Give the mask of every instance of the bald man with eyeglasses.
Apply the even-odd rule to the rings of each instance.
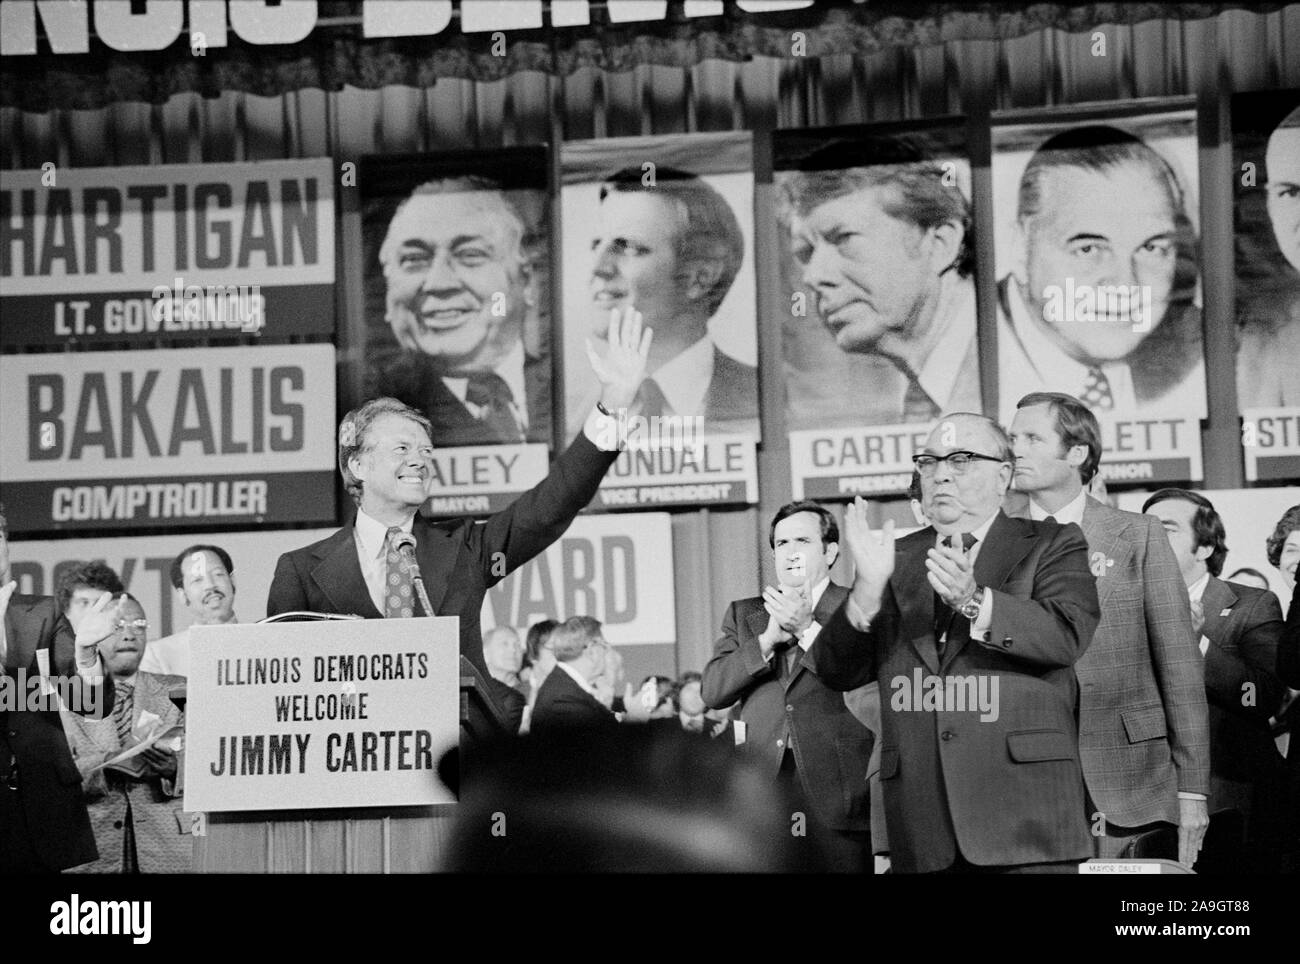
[[[844,691],[878,680],[881,692],[881,777],[892,867],[896,873],[1071,872],[1091,854],[1075,722],[1077,691],[1073,665],[1090,643],[1100,614],[1083,535],[1077,526],[1009,518],[1000,510],[1015,461],[1005,432],[982,414],[958,413],[941,417],[914,462],[921,478],[922,506],[930,525],[896,541],[892,521],[875,533],[868,522],[868,504],[859,498],[846,511],[843,533],[855,569],[854,586],[819,635],[818,671],[824,683]]]

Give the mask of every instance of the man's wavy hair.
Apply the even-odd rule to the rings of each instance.
[[[359,456],[367,450],[369,443],[367,436],[371,424],[382,415],[389,414],[399,415],[419,424],[432,444],[433,428],[431,421],[421,412],[396,399],[389,397],[380,397],[367,402],[361,406],[348,412],[340,423],[338,441],[338,462],[345,488],[355,504],[361,505],[363,483],[353,475],[348,464],[352,458]]]

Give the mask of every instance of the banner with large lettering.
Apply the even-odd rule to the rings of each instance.
[[[437,778],[437,762],[459,739],[459,654],[455,617],[374,620],[362,634],[349,622],[282,623],[250,626],[198,626],[191,629],[191,670],[187,685],[185,809],[192,812],[401,806],[452,803],[455,795]]]
[[[393,396],[429,416],[434,444],[444,455],[440,497],[428,503],[434,516],[496,511],[546,475],[552,432],[551,270],[549,245],[548,153],[545,147],[522,147],[497,150],[363,157],[357,178],[362,200],[364,343],[363,397]]]
[[[170,580],[171,563],[181,551],[197,543],[215,544],[225,550],[233,561],[231,578],[235,587],[234,614],[239,622],[253,622],[265,617],[270,585],[279,555],[323,539],[335,531],[331,528],[226,532],[207,534],[160,535],[40,540],[24,539],[10,543],[11,572],[20,594],[53,595],[64,572],[85,561],[100,561],[118,573],[126,589],[139,600],[150,623],[147,639],[159,639],[188,627],[191,619],[182,602],[178,600]],[[6,506],[11,527],[20,511],[16,505]]]
[[[912,450],[942,412],[981,411],[979,354],[976,339],[975,252],[965,121],[952,119],[775,132],[773,143],[780,287],[773,323],[781,325],[793,487],[797,497],[822,498],[902,494],[910,481]]]
[[[159,351],[49,353],[0,356],[0,406],[8,430],[0,434],[0,499],[8,505],[10,531],[25,532],[331,522],[336,513],[334,457],[335,381],[334,349],[329,344]]]
[[[1207,412],[1198,252],[1199,195],[1196,108],[1190,99],[1182,98],[994,113],[992,136],[992,177],[997,290],[998,415],[1008,424],[1020,398],[1033,391],[1062,391],[1082,399],[1103,419],[1120,426],[1152,420],[1178,420],[1178,451],[1149,451],[1142,456],[1153,474],[1139,468],[1131,477],[1107,476],[1107,481],[1186,481],[1188,464],[1199,462],[1199,422]]]
[[[757,468],[754,450],[759,434],[753,198],[752,139],[749,132],[604,139],[564,143],[561,154],[561,245],[566,438],[577,434],[599,397],[599,384],[588,358],[588,345],[603,356],[612,313],[634,307],[654,333],[645,381],[628,411],[615,414],[627,449],[606,478],[595,508],[757,502]]]
[[[589,615],[602,621],[607,641],[616,646],[673,643],[676,639],[676,613],[673,575],[671,518],[666,512],[578,517],[562,537],[547,550],[493,587],[485,599],[481,618],[484,631],[500,624],[524,628],[542,619]]]
[[[328,157],[252,163],[101,168],[56,168],[0,172],[0,347],[206,341],[218,337],[282,340],[296,335],[331,335],[334,331],[334,178]]]

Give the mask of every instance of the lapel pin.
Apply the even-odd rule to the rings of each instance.
[[[1230,608],[1226,608],[1221,611],[1220,616],[1223,617],[1230,615],[1231,610]]]

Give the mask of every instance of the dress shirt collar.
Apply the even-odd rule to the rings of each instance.
[[[1087,497],[1087,489],[1081,488],[1075,497],[1068,503],[1057,511],[1049,513],[1031,498],[1029,504],[1030,518],[1036,521],[1043,521],[1049,514],[1060,524],[1072,523],[1081,526],[1086,505]]]
[[[364,556],[369,559],[382,559],[386,552],[387,526],[370,516],[358,507],[354,528]],[[413,527],[414,513],[400,527],[404,533],[411,534]]]
[[[704,337],[653,372],[651,376],[662,392],[669,409],[665,414],[686,415],[704,415],[704,402],[713,376],[714,360],[714,344],[708,337]]]
[[[504,380],[513,397],[513,406],[517,419],[524,430],[528,429],[527,392],[524,371],[525,355],[522,340],[515,343],[505,357],[490,370]],[[446,386],[464,406],[469,407],[467,400],[468,377],[444,376],[442,380]]]
[[[973,563],[974,557],[982,547],[987,537],[988,532],[999,513],[1000,509],[974,530],[970,530],[976,541],[969,551],[969,557]],[[941,546],[946,536],[936,531],[936,538],[935,543],[936,547]]]
[[[1007,301],[1010,308],[1013,329],[1031,366],[1035,369],[1042,384],[1056,386],[1078,397],[1082,397],[1088,374],[1088,366],[1070,357],[1055,344],[1043,329],[1041,323],[1034,320],[1021,294],[1020,286],[1013,277],[1008,283]],[[1114,411],[1133,411],[1137,406],[1130,368],[1126,361],[1107,361],[1098,366],[1106,377],[1112,395]]]
[[[917,380],[923,389],[942,410],[946,411],[959,382],[962,368],[976,335],[974,320],[976,311],[974,285],[972,281],[958,277],[955,269],[944,276],[936,317],[947,323],[935,350],[931,351],[916,374]]]
[[[1190,603],[1197,603],[1201,601],[1205,590],[1208,585],[1210,575],[1207,571],[1195,582],[1188,587],[1188,592]]]

